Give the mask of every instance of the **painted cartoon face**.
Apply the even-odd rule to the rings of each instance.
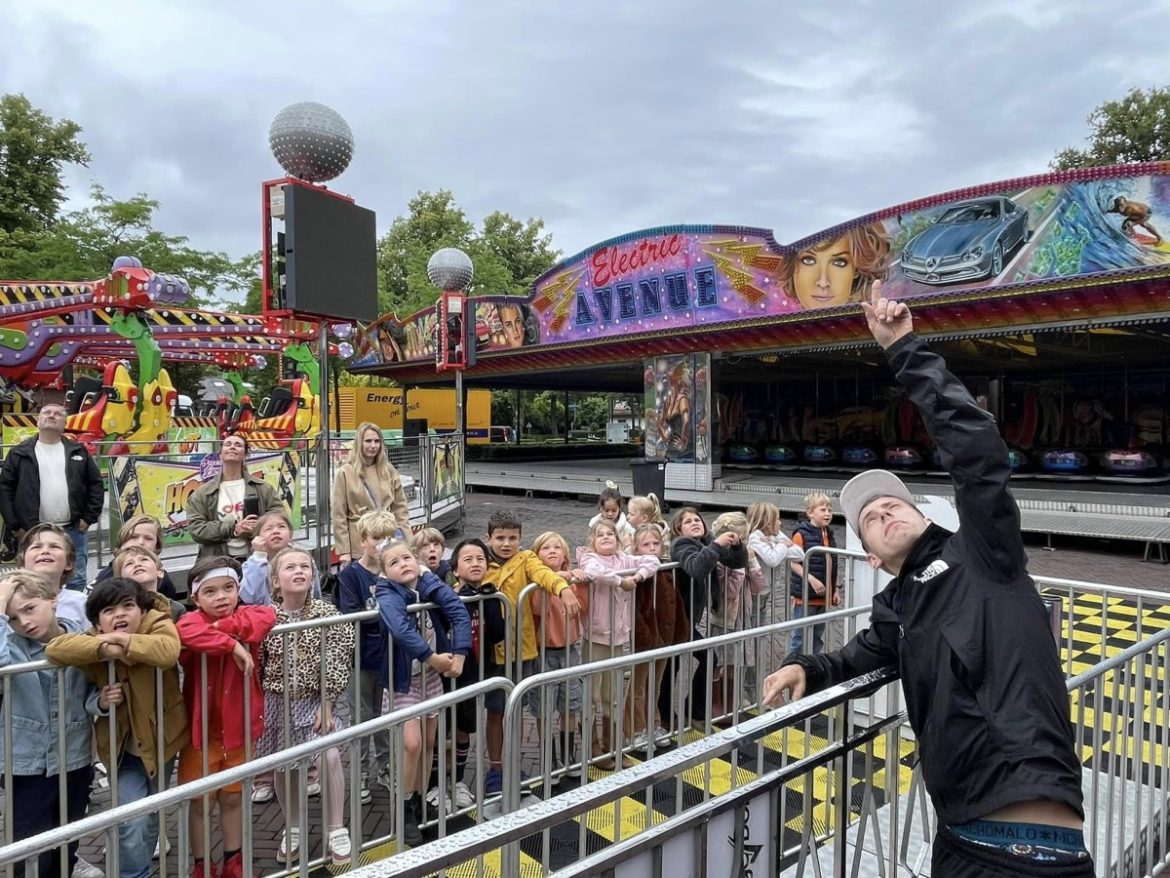
[[[793,292],[804,307],[809,309],[829,307],[846,303],[851,299],[855,272],[853,258],[846,238],[842,237],[825,245],[803,250],[796,257],[797,262],[793,274]]]
[[[522,316],[519,308],[511,305],[504,305],[499,307],[498,312],[506,346],[510,348],[517,348],[523,346],[524,334],[524,326]]]

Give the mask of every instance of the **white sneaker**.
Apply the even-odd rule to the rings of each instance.
[[[160,855],[160,849],[165,842],[165,853],[169,854],[171,850],[171,844],[168,838],[161,837],[156,841],[156,845],[153,854],[153,859],[159,859]]]
[[[349,862],[351,857],[351,841],[348,831],[344,828],[339,828],[328,831],[328,847],[333,864],[342,865]]]
[[[277,861],[281,863],[286,864],[293,862],[296,858],[299,851],[299,826],[287,826],[287,832],[282,830],[280,838],[280,842],[276,856]]]
[[[659,726],[654,730],[655,744],[659,746],[663,746],[671,743],[671,733],[666,729]]]
[[[79,857],[77,857],[71,878],[104,878],[104,872],[96,866]]]
[[[362,774],[361,776],[359,790],[359,799],[362,804],[368,804],[372,799],[372,795],[369,786],[369,782],[368,775]]]
[[[427,804],[436,810],[442,807],[441,800],[445,798],[442,794],[442,792],[439,787],[434,787],[426,794],[425,799]]]
[[[454,805],[458,809],[469,807],[475,803],[474,794],[464,782],[460,781],[454,785],[453,794]]]
[[[268,783],[263,785],[254,785],[251,796],[251,799],[254,804],[260,804],[268,802],[274,799],[275,795],[275,791],[273,786]]]
[[[634,751],[644,751],[649,749],[649,738],[645,730],[636,734],[633,739],[631,746]]]
[[[306,792],[309,797],[318,797],[321,793],[321,784],[318,782],[311,782],[306,785]]]

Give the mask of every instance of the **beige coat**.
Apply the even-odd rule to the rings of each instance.
[[[362,550],[356,522],[362,515],[375,509],[373,502],[362,481],[361,475],[347,462],[338,471],[333,485],[331,502],[332,522],[336,552],[340,555],[361,556]],[[400,477],[396,469],[390,464],[392,477],[388,483],[384,478],[370,482],[380,501],[380,507],[391,512],[402,529],[409,534],[410,525],[407,501]]]
[[[163,669],[162,739],[164,760],[174,757],[189,738],[187,714],[179,684],[178,661],[180,650],[179,636],[170,615],[169,600],[158,594],[154,608],[144,614],[138,631],[130,636],[130,646],[126,658],[114,663],[117,681],[123,684],[126,700],[116,708],[116,728],[119,739],[115,749],[119,763],[131,735],[149,777],[155,777],[159,767],[157,762],[158,742],[156,669]],[[55,664],[80,667],[89,679],[100,688],[109,682],[108,662],[102,659],[95,628],[87,634],[60,634],[46,646],[46,656]],[[108,717],[98,717],[95,722],[99,759],[108,760],[111,752],[110,725]]]

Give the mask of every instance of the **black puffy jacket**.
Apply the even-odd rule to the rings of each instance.
[[[1080,762],[1075,752],[1068,693],[1047,615],[1027,570],[1018,508],[1007,487],[1010,474],[1008,451],[993,420],[921,340],[910,334],[886,350],[889,362],[919,410],[953,480],[961,528],[955,534],[931,524],[912,549],[895,580],[874,597],[870,626],[836,653],[790,657],[805,669],[810,692],[894,663],[901,675],[909,719],[917,739],[925,783],[942,824],[970,822],[1018,801],[1049,800],[1064,803],[1083,815]]]
[[[709,534],[700,538],[678,537],[671,542],[671,559],[680,565],[675,571],[675,584],[693,627],[697,628],[706,609],[717,611],[722,605],[722,594],[716,574],[717,565],[721,563],[732,569],[746,568],[749,560],[746,546],[741,544],[725,547],[713,542]]]

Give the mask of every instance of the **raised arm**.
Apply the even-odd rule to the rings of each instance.
[[[910,310],[905,304],[883,298],[880,281],[876,281],[870,302],[862,304],[872,333],[884,350],[894,373],[921,414],[926,429],[939,450],[942,467],[952,476],[961,527],[958,536],[971,555],[990,569],[1011,575],[1024,571],[1026,564],[1018,507],[1008,488],[1011,473],[1007,448],[992,415],[980,408],[964,385],[947,368],[944,359],[930,350],[924,341],[914,335]]]

